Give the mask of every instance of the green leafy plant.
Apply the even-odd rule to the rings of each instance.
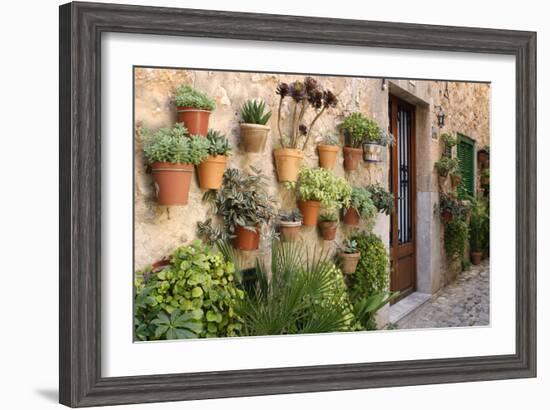
[[[289,211],[280,211],[278,215],[278,217],[279,221],[284,222],[301,222],[303,218],[301,213],[299,209],[298,210],[297,208]]]
[[[359,250],[358,245],[356,240],[351,238],[346,238],[338,247],[339,251],[343,253],[350,254],[354,254],[358,252],[359,252]]]
[[[375,121],[365,117],[362,113],[354,112],[345,118],[340,126],[345,138],[345,145],[354,148],[360,148],[364,142],[373,143],[380,143],[381,128]]]
[[[191,245],[178,248],[171,255],[170,264],[154,274],[150,269],[136,272],[135,279],[135,335],[138,340],[180,339],[206,337],[237,336],[242,328],[242,318],[234,311],[236,303],[244,298],[244,292],[236,287],[235,267],[232,262],[226,260],[222,254],[214,252],[200,241],[194,241]]]
[[[251,166],[251,174],[231,167],[224,172],[222,187],[218,191],[211,190],[206,192],[202,198],[212,204],[214,213],[222,217],[225,231],[231,235],[235,232],[235,227],[238,225],[248,229],[253,229],[258,225],[269,223],[277,214],[276,212],[275,201],[267,192],[267,178],[258,170]]]
[[[375,316],[378,311],[397,297],[401,293],[397,291],[398,292],[380,292],[359,300],[354,306],[354,313],[357,321],[363,326],[368,329],[372,329],[373,321],[375,324]]]
[[[384,188],[379,184],[374,184],[366,187],[370,194],[373,202],[378,211],[383,213],[389,215],[393,212],[394,206],[394,198],[393,194]]]
[[[266,125],[270,118],[271,118],[272,112],[269,110],[266,111],[266,105],[264,101],[248,100],[243,105],[241,108],[241,116],[244,123],[253,124]]]
[[[436,163],[435,161],[434,167],[440,176],[445,177],[449,175],[449,173],[453,173],[457,170],[459,166],[459,162],[457,158],[453,158],[443,155]]]
[[[444,240],[447,257],[451,260],[462,258],[465,250],[465,246],[469,238],[469,226],[463,218],[455,218],[448,222],[445,226]]]
[[[206,94],[188,85],[183,85],[178,88],[175,93],[176,105],[180,107],[189,107],[211,111],[215,109],[216,105],[214,100]]]
[[[287,188],[295,189],[299,199],[305,201],[309,200],[320,201],[323,207],[329,209],[338,209],[342,207],[348,207],[351,199],[352,188],[344,178],[334,176],[334,174],[328,170],[323,168],[300,168],[298,179],[296,182],[285,183]]]
[[[453,219],[465,219],[469,211],[469,203],[460,199],[453,193],[448,193],[440,192],[439,197],[439,208],[440,216],[447,212],[451,214]]]
[[[220,132],[215,130],[209,129],[207,134],[206,139],[208,143],[207,150],[209,155],[213,156],[222,155],[227,155],[231,152],[231,147],[225,135]]]
[[[322,211],[319,217],[319,221],[324,222],[337,222],[338,220],[338,216],[336,212],[331,210],[329,211]]]
[[[178,123],[172,128],[162,128],[151,135],[148,129],[142,130],[144,137],[144,155],[148,163],[161,162],[178,163],[199,165],[208,155],[208,141],[204,138],[197,136],[188,137],[187,129],[182,124]]]
[[[351,195],[350,207],[355,209],[358,213],[361,218],[367,220],[372,220],[376,216],[377,210],[372,199],[370,192],[368,189],[361,187],[353,187]]]
[[[243,335],[270,335],[320,333],[352,330],[354,322],[353,308],[349,301],[342,273],[324,252],[309,254],[297,243],[283,243],[275,241],[272,249],[271,270],[260,260],[256,265],[257,282],[247,293],[247,297],[238,304],[236,311],[244,321]]]
[[[285,148],[298,149],[300,138],[303,138],[304,142],[301,149],[304,150],[309,140],[313,127],[324,112],[328,109],[334,107],[338,104],[338,100],[332,91],[323,89],[313,77],[305,77],[304,81],[295,81],[289,84],[283,82],[278,84],[276,92],[280,97],[278,109],[278,115],[277,124],[281,147]],[[282,132],[282,109],[284,101],[288,101],[291,106],[290,129],[288,134]],[[302,122],[309,107],[314,111],[314,116],[308,126]]]
[[[472,204],[469,225],[469,231],[470,247],[472,251],[480,252],[487,248],[487,246],[489,239],[489,224],[488,201],[478,198],[471,198],[470,200]]]
[[[443,143],[444,147],[444,156],[446,156],[450,157],[452,152],[452,148],[458,144],[458,141],[456,137],[451,134],[447,133],[443,133],[440,138]]]

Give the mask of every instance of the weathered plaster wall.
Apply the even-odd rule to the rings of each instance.
[[[438,132],[459,132],[476,140],[478,148],[489,143],[489,109],[490,87],[486,84],[427,81],[392,80],[383,88],[381,79],[374,79],[315,76],[323,87],[333,90],[340,100],[338,107],[325,113],[315,126],[314,139],[306,149],[305,166],[319,166],[314,142],[329,133],[335,133],[337,125],[346,115],[354,111],[360,111],[379,122],[383,127],[388,127],[388,98],[391,93],[417,106],[417,228],[417,242],[418,290],[432,294],[451,279],[454,271],[447,265],[442,242],[443,231],[438,216],[434,214],[434,206],[438,201],[438,184],[433,165],[439,158],[442,146],[432,128],[436,123],[436,106],[442,105],[447,115],[445,127]],[[276,110],[279,98],[274,92],[279,81],[291,82],[304,76],[250,73],[201,71],[137,68],[135,72],[135,125],[153,129],[173,126],[176,119],[174,100],[175,89],[182,84],[190,84],[214,97],[218,108],[211,114],[210,127],[224,132],[234,147],[228,166],[246,169],[252,164],[270,178],[270,191],[277,199],[281,209],[295,208],[295,196],[277,183],[272,156],[272,151],[278,136],[276,132]],[[135,270],[157,260],[178,246],[189,242],[196,237],[196,223],[208,217],[208,207],[201,201],[202,193],[195,180],[190,189],[189,205],[169,208],[156,205],[151,175],[145,172],[140,135],[135,134]],[[264,154],[246,154],[239,149],[239,108],[246,100],[255,98],[264,99],[274,112],[269,124],[272,128]],[[389,167],[387,151],[381,164],[364,164],[359,171],[347,174],[343,171],[341,150],[333,173],[348,178],[354,186],[378,182],[387,187]],[[332,249],[336,244],[322,241],[316,228],[302,228],[302,240],[306,245]],[[374,229],[388,247],[390,217],[379,215]],[[341,240],[350,229],[341,224],[336,241]],[[284,119],[290,115],[286,108],[283,112]],[[387,309],[382,314],[382,324],[387,314]],[[448,86],[448,99],[444,94]],[[268,243],[262,241],[264,249]]]

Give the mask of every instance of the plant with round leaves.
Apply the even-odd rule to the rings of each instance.
[[[180,107],[191,107],[197,109],[207,110],[210,111],[214,110],[216,106],[215,101],[205,93],[195,89],[188,85],[183,85],[176,89],[175,95],[176,105]]]
[[[305,201],[311,200],[320,202],[323,207],[329,209],[338,209],[344,207],[348,207],[351,199],[352,188],[345,178],[333,176],[335,175],[328,170],[323,168],[307,168],[305,167],[300,169],[297,181],[284,183],[287,188],[294,189],[299,199]]]
[[[337,213],[333,210],[327,210],[320,213],[319,220],[321,222],[336,222],[338,221],[338,217]]]
[[[340,126],[345,138],[346,146],[354,148],[361,148],[363,143],[380,144],[381,128],[375,121],[368,118],[361,113],[355,112],[346,117]]]

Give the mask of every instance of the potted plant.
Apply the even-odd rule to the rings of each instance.
[[[335,239],[337,229],[337,225],[338,217],[336,211],[330,210],[321,213],[319,220],[319,226],[323,240],[330,241]]]
[[[453,173],[457,170],[459,166],[459,162],[457,158],[452,158],[448,156],[444,155],[436,162],[435,161],[434,167],[440,177],[446,178],[450,174],[448,173]]]
[[[225,232],[232,238],[235,248],[242,250],[257,250],[259,245],[259,235],[261,226],[270,222],[276,215],[275,200],[267,194],[267,178],[256,169],[251,167],[252,172],[248,173],[234,168],[229,168],[224,172],[222,186],[218,191],[211,190],[204,193],[204,200],[212,202],[214,213],[222,217]]]
[[[343,243],[339,248],[339,257],[341,262],[342,268],[343,273],[347,274],[351,274],[355,273],[361,254],[358,249],[357,242],[351,239],[345,239]]]
[[[389,215],[393,212],[395,199],[393,194],[384,188],[379,184],[373,184],[366,187],[370,194],[374,205],[379,212]]]
[[[472,265],[479,265],[483,255],[483,250],[485,249],[488,236],[489,226],[489,220],[486,202],[480,199],[471,199],[471,204],[472,202],[469,224],[470,252]]]
[[[242,105],[241,112],[242,121],[240,125],[241,145],[245,152],[252,153],[262,152],[264,149],[270,127],[266,125],[270,118],[271,118],[272,112],[267,109],[264,101],[248,100]]]
[[[317,222],[321,206],[328,209],[338,209],[344,206],[348,207],[351,196],[351,187],[347,181],[343,178],[334,176],[331,172],[323,168],[302,168],[299,172],[298,181],[295,183],[288,183],[288,187],[296,190],[298,201],[298,206],[303,216],[303,224],[306,226],[315,226]]]
[[[302,215],[298,208],[290,211],[281,211],[278,216],[280,233],[282,241],[297,241],[299,234],[302,224]]]
[[[363,153],[362,146],[368,127],[374,125],[363,114],[356,112],[346,117],[340,126],[340,128],[344,136],[344,140],[345,142],[343,150],[344,162],[344,168],[347,172],[356,170],[360,162]]]
[[[279,148],[274,150],[275,164],[279,182],[295,182],[304,156],[304,150],[309,140],[313,127],[320,117],[328,108],[335,107],[338,101],[332,91],[322,89],[315,79],[307,77],[302,81],[295,81],[289,84],[285,83],[279,83],[276,93],[280,96],[278,111],[277,125],[279,136]],[[284,101],[289,101],[291,114],[289,121],[287,132],[283,132],[282,121],[282,107]],[[309,125],[304,124],[304,117],[309,107],[314,111],[314,115]]]
[[[462,175],[459,168],[458,167],[449,172],[451,173],[450,174],[452,186],[456,188],[460,183],[462,179]]]
[[[146,160],[151,167],[159,205],[182,205],[187,204],[189,191],[194,165],[200,164],[208,155],[208,144],[205,138],[193,136],[189,138],[187,130],[183,125],[178,123],[174,128],[162,128],[152,135],[145,128],[143,131],[145,136],[144,145],[144,155]]]
[[[490,149],[488,145],[485,145],[482,149],[478,150],[477,155],[478,163],[480,164],[480,168],[486,168],[489,166],[490,154]]]
[[[443,133],[440,138],[443,143],[444,152],[443,150],[443,156],[450,157],[448,158],[452,157],[452,150],[458,143],[458,141],[456,137],[451,134],[447,133]]]
[[[221,132],[210,129],[207,134],[206,139],[208,143],[207,146],[208,157],[201,162],[197,167],[198,171],[199,185],[201,189],[217,189],[221,186],[228,155],[231,149],[230,145],[226,137]]]
[[[178,88],[175,93],[175,97],[178,122],[183,123],[191,135],[197,135],[206,136],[208,132],[209,117],[211,112],[215,109],[216,105],[214,100],[206,94],[188,85],[183,85]]]
[[[318,144],[317,147],[319,158],[319,166],[323,168],[330,169],[334,167],[339,149],[339,141],[337,135],[328,135],[323,139],[322,143]]]
[[[347,225],[359,225],[359,219],[372,220],[376,214],[377,210],[372,200],[369,190],[362,187],[353,187],[352,190],[350,204],[348,208],[344,212],[343,222]]]
[[[391,146],[394,142],[393,135],[382,128],[378,126],[378,124],[372,120],[369,120],[370,124],[367,130],[363,144],[363,159],[367,162],[380,162],[382,150],[383,147]]]
[[[439,199],[439,211],[440,215],[443,220],[447,224],[451,222],[456,218],[464,219],[467,215],[469,211],[469,203],[466,201],[462,201],[457,198],[455,194],[447,193],[440,192]]]

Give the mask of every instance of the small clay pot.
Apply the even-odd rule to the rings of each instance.
[[[319,221],[319,226],[323,240],[330,241],[334,240],[336,235],[337,227],[337,222],[333,221],[321,221],[320,223]]]
[[[479,265],[481,262],[483,254],[483,252],[476,252],[472,251],[471,254],[471,261],[473,265]]]
[[[219,155],[215,156],[209,156],[201,163],[197,166],[199,183],[200,188],[208,190],[211,189],[218,189],[221,187],[224,173],[227,161],[227,156],[223,155]]]
[[[307,201],[301,201],[300,199],[297,203],[299,209],[303,217],[303,226],[315,226],[317,222],[320,212],[320,202],[311,200]]]
[[[250,251],[258,249],[260,237],[259,232],[259,228],[255,226],[254,230],[247,229],[239,225],[235,226],[235,238],[233,239],[234,247],[237,249]]]
[[[360,217],[359,214],[355,208],[350,208],[345,209],[343,220],[344,224],[349,225],[355,226],[359,224]]]
[[[362,159],[363,150],[360,148],[343,147],[344,167],[345,171],[349,172],[353,171],[357,169]]]
[[[359,252],[351,254],[347,253],[340,253],[340,257],[342,266],[342,269],[343,273],[347,274],[351,274],[355,272],[360,258],[360,254]]]
[[[382,146],[378,144],[363,144],[363,159],[367,162],[381,162],[381,160]]]
[[[241,146],[244,151],[248,153],[256,153],[263,152],[266,144],[268,134],[270,130],[270,127],[265,125],[255,124],[242,123],[240,126],[240,140]]]
[[[193,107],[177,107],[177,121],[184,124],[188,131],[190,135],[197,135],[206,136],[208,132],[209,124],[209,119],[211,111],[202,109],[198,109]]]
[[[164,162],[156,162],[151,165],[157,196],[158,204],[167,206],[174,205],[183,205],[187,204],[189,191],[194,168],[192,164],[179,164]]]
[[[334,167],[339,149],[338,145],[329,145],[321,144],[317,146],[319,158],[319,164],[321,168],[330,169]]]
[[[294,182],[297,180],[300,167],[304,156],[304,151],[297,149],[282,148],[274,150],[274,152],[276,169],[279,182]]]
[[[302,221],[295,222],[281,221],[279,225],[280,236],[282,241],[292,242],[296,241],[299,237],[300,230],[302,225]]]

